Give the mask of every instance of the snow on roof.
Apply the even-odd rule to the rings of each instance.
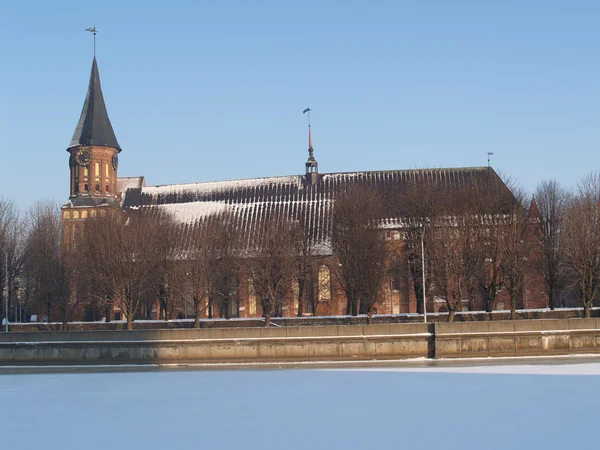
[[[123,203],[125,208],[141,207],[157,207],[171,213],[178,222],[192,227],[208,216],[225,211],[231,212],[241,234],[250,235],[259,223],[271,214],[281,215],[299,223],[307,232],[314,248],[325,254],[330,253],[333,216],[333,204],[336,194],[350,185],[366,185],[378,190],[385,198],[385,209],[381,229],[395,229],[407,227],[407,222],[401,218],[407,215],[397,200],[413,181],[419,181],[439,185],[451,190],[476,183],[483,177],[493,176],[498,183],[502,182],[495,172],[486,167],[469,168],[396,170],[320,174],[314,186],[303,176],[299,175],[154,186],[148,187],[137,185],[137,189],[130,189],[125,192]]]
[[[222,202],[191,202],[187,203],[164,204],[158,206],[159,209],[171,215],[175,220],[184,224],[193,224],[199,220],[208,216],[226,211],[232,207]]]
[[[139,188],[143,186],[144,182],[144,178],[142,175],[137,177],[121,177],[117,179],[117,192],[124,193],[131,188]]]
[[[203,182],[183,184],[163,185],[145,187],[143,190],[144,194],[153,195],[169,195],[194,194],[203,194],[237,190],[243,188],[254,188],[263,186],[278,185],[284,184],[300,186],[302,182],[302,177],[298,176],[281,176],[277,177],[273,177],[246,179],[223,181]]]

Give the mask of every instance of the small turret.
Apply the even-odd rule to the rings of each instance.
[[[308,150],[309,156],[305,165],[305,170],[306,178],[307,182],[314,186],[319,180],[318,167],[318,163],[314,157],[314,150],[312,142],[312,136],[310,120],[310,108],[306,108],[302,113],[308,113],[308,123],[309,145]]]

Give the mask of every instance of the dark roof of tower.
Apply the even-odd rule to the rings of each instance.
[[[271,213],[280,214],[298,222],[308,230],[314,248],[324,253],[328,252],[332,221],[333,203],[337,194],[352,185],[367,185],[382,193],[386,205],[382,222],[382,228],[397,228],[402,226],[403,219],[408,213],[398,201],[398,197],[406,194],[412,183],[417,182],[442,186],[451,192],[469,186],[485,185],[481,182],[487,180],[494,185],[502,187],[510,197],[514,198],[495,171],[488,167],[425,169],[358,172],[350,173],[324,173],[315,185],[306,182],[303,176],[281,176],[266,178],[130,188],[123,192],[123,207],[136,209],[143,207],[157,208],[172,215],[188,232],[203,222],[207,217],[227,211],[234,215],[236,226],[243,234],[249,235],[259,222]]]
[[[94,56],[91,72],[88,90],[80,118],[69,147],[84,145],[104,146],[114,148],[120,152],[121,150],[109,119],[101,88],[99,73],[96,59]]]

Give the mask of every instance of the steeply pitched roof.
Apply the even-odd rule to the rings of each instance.
[[[401,218],[407,216],[398,199],[415,182],[439,185],[450,190],[476,185],[486,178],[505,187],[502,181],[494,171],[487,167],[470,168],[402,170],[322,174],[315,185],[306,182],[305,177],[299,175],[264,178],[131,188],[125,192],[123,206],[127,208],[155,207],[171,214],[175,219],[184,224],[186,229],[191,229],[209,216],[227,211],[233,215],[237,227],[243,234],[250,234],[257,223],[272,213],[279,214],[299,222],[308,232],[314,246],[328,248],[331,231],[333,204],[337,192],[351,185],[368,185],[378,190],[384,198],[386,207],[382,221],[382,227],[394,228],[399,227]]]
[[[120,152],[121,150],[109,119],[101,88],[99,74],[96,59],[94,56],[91,72],[88,90],[80,118],[70,144],[68,148],[81,145],[87,145],[104,146],[114,148]]]

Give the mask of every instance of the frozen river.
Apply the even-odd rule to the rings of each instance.
[[[72,373],[0,374],[0,449],[149,449],[225,448],[264,449],[478,449],[591,449],[600,447],[597,430],[600,399],[600,362],[562,365],[515,365],[480,367],[434,367],[322,370],[179,371],[175,370],[99,373],[90,372]]]

